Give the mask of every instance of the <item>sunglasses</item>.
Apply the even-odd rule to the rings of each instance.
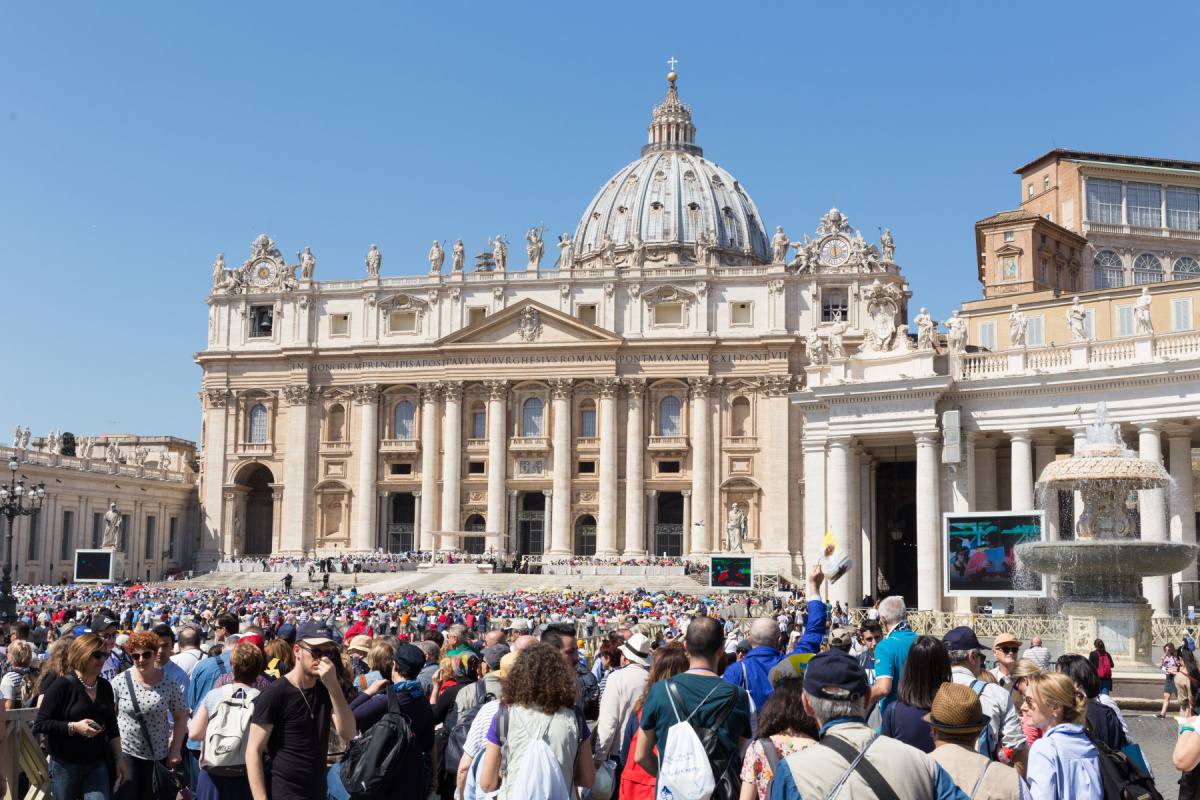
[[[103,639],[107,641],[111,640],[115,640],[119,635],[115,632],[108,633],[99,634]]]
[[[338,655],[338,650],[335,648],[315,648],[305,645],[301,645],[302,649],[306,650],[316,659],[327,658],[332,659]]]
[[[135,661],[139,661],[145,659],[152,659],[156,657],[157,653],[153,652],[140,652],[136,653],[131,653],[130,658]]]
[[[98,660],[105,660],[108,656],[106,652],[102,650],[98,650],[91,653],[91,657]]]
[[[1019,652],[1019,647],[1012,647],[996,647],[996,649],[1007,654],[1015,654]]]

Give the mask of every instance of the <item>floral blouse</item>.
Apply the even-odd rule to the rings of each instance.
[[[743,782],[752,781],[756,789],[758,800],[769,800],[767,794],[768,782],[774,775],[764,752],[761,739],[756,739],[747,747],[740,776]],[[801,751],[816,743],[806,739],[797,741],[773,735],[770,739],[775,746],[780,761],[794,753]]]

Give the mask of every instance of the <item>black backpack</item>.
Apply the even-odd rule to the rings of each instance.
[[[1163,800],[1161,793],[1156,789],[1154,781],[1144,770],[1125,753],[1121,751],[1114,751],[1093,737],[1088,737],[1097,750],[1104,800]]]
[[[580,663],[577,667],[579,696],[586,720],[598,720],[601,694],[599,684],[594,674]]]
[[[742,782],[740,776],[741,759],[735,748],[727,749],[720,739],[719,732],[736,706],[739,695],[738,688],[731,685],[733,692],[709,727],[691,726],[709,758],[715,782],[712,800],[739,800]],[[674,680],[665,680],[665,682],[680,717],[686,719],[688,713]]]
[[[384,715],[364,733],[353,741],[341,760],[340,781],[353,800],[378,800],[386,796],[390,790],[399,768],[406,759],[414,738],[410,722],[401,710],[393,688],[390,684],[387,688],[388,708]]]
[[[476,704],[458,717],[457,723],[450,733],[446,743],[444,762],[447,772],[452,774],[456,772],[465,750],[465,745],[472,725],[479,712],[480,708],[489,701],[496,699],[494,694],[487,692],[484,681],[480,680],[476,685]]]

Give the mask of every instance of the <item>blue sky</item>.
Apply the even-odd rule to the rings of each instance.
[[[980,294],[973,254],[973,222],[1019,203],[1013,169],[1055,146],[1200,160],[1195,61],[1189,46],[1167,34],[1198,29],[1200,5],[1068,3],[671,3],[17,3],[0,3],[0,270],[8,352],[0,410],[0,433],[20,422],[42,436],[53,426],[85,435],[118,431],[198,437],[200,373],[191,356],[204,346],[212,261],[219,251],[240,264],[258,232],[269,232],[287,256],[311,245],[321,280],[359,277],[369,244],[379,244],[385,275],[423,274],[430,240],[462,237],[472,253],[499,231],[514,239],[542,220],[552,233],[573,229],[588,201],[611,175],[638,156],[653,105],[665,95],[666,58],[677,57],[680,95],[693,109],[698,145],[746,186],[770,230],[779,223],[795,239],[835,204],[872,239],[889,226],[915,298],[939,317]]]

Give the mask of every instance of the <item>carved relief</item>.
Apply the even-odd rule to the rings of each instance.
[[[462,399],[465,381],[461,380],[455,380],[453,381],[447,381],[443,383],[443,395],[447,401],[460,402]]]
[[[769,375],[763,377],[761,380],[762,387],[768,397],[775,397],[786,396],[792,389],[794,378],[792,375]]]
[[[509,381],[502,379],[489,379],[482,382],[486,388],[489,399],[496,400],[504,400],[507,395]]]
[[[442,384],[439,382],[422,382],[417,384],[418,389],[423,403],[436,403],[440,397],[442,392]]]
[[[618,396],[620,388],[621,382],[619,378],[611,376],[595,377],[595,382],[601,396],[607,398]]]
[[[361,405],[377,402],[380,389],[380,384],[369,383],[371,384],[355,384],[350,387],[356,404]]]
[[[554,399],[570,399],[574,383],[574,379],[570,378],[549,378],[548,382],[551,388],[551,394]]]
[[[771,295],[781,295],[784,293],[786,286],[786,282],[782,279],[772,279],[768,284],[768,288]]]
[[[711,376],[695,376],[688,379],[692,398],[696,399],[700,398],[709,397],[714,388],[720,385],[722,379]]]
[[[316,396],[317,391],[315,387],[305,384],[298,385],[287,385],[283,387],[283,391],[286,402],[290,405],[304,405],[308,403],[310,399]]]

